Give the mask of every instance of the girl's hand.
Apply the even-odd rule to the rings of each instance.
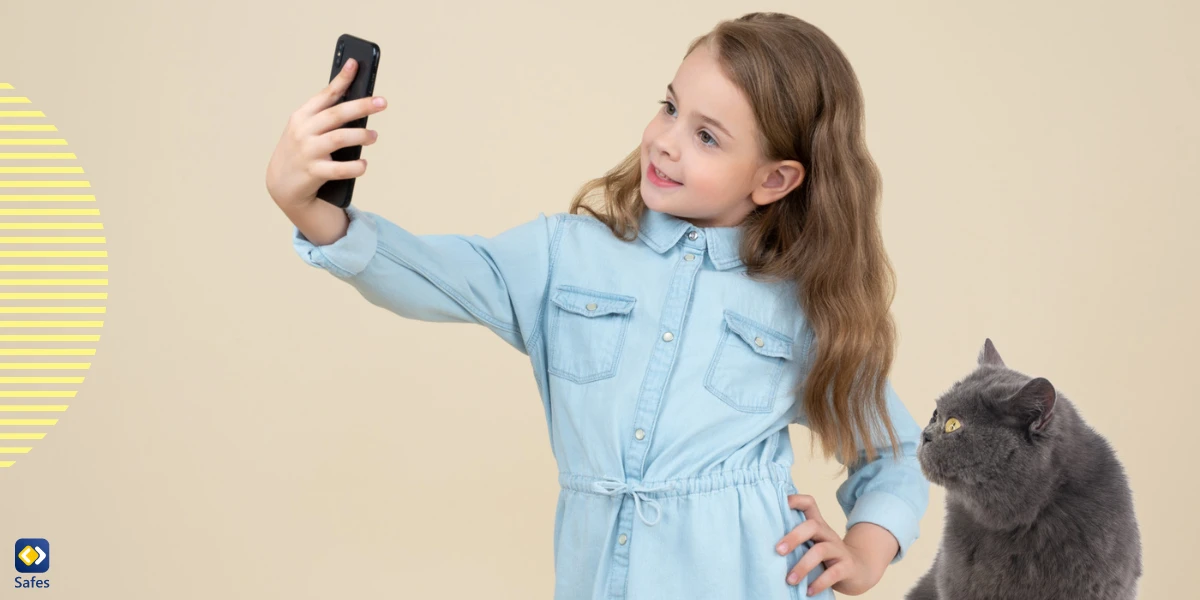
[[[333,161],[331,152],[344,147],[373,144],[377,138],[376,132],[362,128],[341,128],[346,123],[383,110],[385,106],[375,105],[374,100],[383,101],[381,97],[371,97],[338,103],[353,80],[357,62],[349,58],[339,74],[320,92],[291,114],[286,127],[269,162],[266,177],[266,185],[269,193],[282,210],[290,215],[303,212],[317,200],[316,192],[326,181],[359,177],[365,173],[366,161]]]
[[[816,542],[793,568],[787,579],[789,584],[795,585],[820,563],[825,562],[826,570],[808,587],[807,594],[813,595],[830,587],[845,595],[860,595],[876,585],[882,576],[882,570],[872,564],[868,554],[846,543],[823,519],[813,497],[806,495],[788,495],[789,507],[802,511],[807,519],[784,537],[776,549],[780,554],[786,554],[810,538]]]

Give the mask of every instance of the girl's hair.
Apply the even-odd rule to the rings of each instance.
[[[751,274],[795,281],[798,298],[816,338],[801,401],[814,439],[820,439],[824,456],[836,455],[844,467],[857,461],[864,446],[867,460],[875,459],[874,444],[881,424],[887,431],[894,455],[899,455],[899,443],[886,410],[886,384],[893,358],[896,333],[890,310],[896,278],[884,249],[878,222],[880,175],[865,146],[863,96],[852,67],[835,43],[818,28],[794,16],[775,13],[753,13],[724,22],[691,43],[686,54],[707,42],[731,81],[750,99],[759,129],[763,155],[769,160],[796,160],[806,168],[803,182],[785,198],[757,209],[744,220],[740,253]],[[571,203],[570,213],[587,212],[607,225],[617,237],[633,240],[646,207],[640,193],[640,149],[636,149],[609,172],[584,184]],[[600,202],[586,203],[596,190],[602,190]]]

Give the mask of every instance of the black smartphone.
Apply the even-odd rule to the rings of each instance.
[[[373,95],[375,80],[380,57],[380,50],[378,44],[347,34],[342,34],[337,40],[330,78],[331,82],[341,70],[346,60],[352,57],[358,63],[354,79],[337,103],[355,100]],[[326,181],[318,190],[317,197],[332,204],[344,208],[350,204],[354,186],[355,178]],[[356,145],[337,149],[331,153],[331,158],[336,161],[351,161],[360,159],[362,146]],[[366,128],[367,116],[343,124],[342,128]]]

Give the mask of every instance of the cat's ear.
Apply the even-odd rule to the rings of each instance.
[[[1005,365],[994,345],[991,340],[987,338],[978,356],[977,362],[980,366],[985,365],[992,365],[1004,367]]]
[[[1023,426],[1028,426],[1032,432],[1041,432],[1053,416],[1057,393],[1052,384],[1045,378],[1039,377],[1033,379],[1023,386],[1021,390],[1009,400],[1010,413],[1017,417]]]

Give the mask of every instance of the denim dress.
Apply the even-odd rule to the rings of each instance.
[[[798,600],[823,569],[820,565],[795,587],[784,581],[790,569],[811,546],[811,541],[782,556],[773,547],[806,518],[788,505],[786,495],[798,492],[789,474],[794,458],[787,425],[807,423],[794,391],[802,385],[814,338],[796,298],[795,283],[751,279],[738,255],[739,227],[701,228],[667,214],[646,210],[636,240],[621,240],[590,215],[544,214],[489,237],[451,234],[415,235],[381,216],[350,205],[347,235],[328,245],[315,246],[293,227],[293,247],[304,260],[354,287],[367,301],[402,317],[433,322],[469,322],[484,326],[529,358],[543,408],[560,487],[554,524],[555,599],[649,600],[653,599]],[[867,521],[889,530],[899,542],[898,562],[915,542],[930,488],[914,458],[921,430],[888,383],[888,411],[902,442],[903,458],[895,459],[886,440],[872,440],[881,455],[870,463],[860,454],[835,494],[848,526]],[[813,598],[832,599],[828,589]]]

